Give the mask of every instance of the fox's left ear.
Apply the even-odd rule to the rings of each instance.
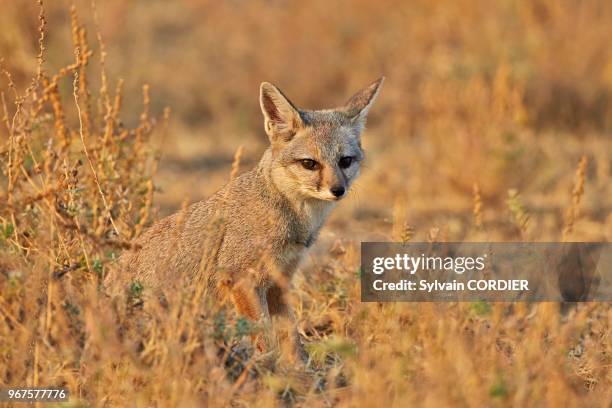
[[[378,79],[355,94],[350,98],[343,108],[346,114],[354,121],[362,125],[364,124],[369,110],[373,104],[378,94],[385,77],[383,76]]]
[[[260,104],[264,118],[264,124],[265,130],[270,139],[271,143],[282,141],[286,142],[290,140],[298,129],[303,126],[303,123],[299,111],[283,93],[275,86],[267,82],[263,82],[260,87]]]

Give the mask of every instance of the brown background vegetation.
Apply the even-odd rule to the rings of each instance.
[[[610,406],[609,304],[585,304],[560,315],[558,305],[452,304],[359,304],[357,277],[359,241],[371,240],[609,241],[612,237],[612,5],[603,1],[336,1],[99,1],[96,18],[90,1],[76,1],[76,9],[93,53],[87,65],[91,110],[91,166],[99,171],[97,183],[81,145],[71,69],[58,80],[57,95],[64,108],[70,148],[53,148],[58,157],[43,159],[47,141],[58,137],[57,114],[50,105],[33,114],[29,107],[19,114],[7,75],[0,78],[7,109],[0,132],[3,166],[0,211],[4,240],[0,240],[0,384],[64,383],[82,400],[98,405],[130,404],[189,405],[198,402],[340,404],[497,405],[554,404]],[[154,220],[180,208],[183,202],[207,197],[227,181],[235,150],[242,145],[241,170],[254,165],[267,144],[258,103],[258,83],[269,80],[279,86],[298,106],[318,109],[342,104],[354,91],[383,74],[387,77],[363,138],[367,157],[362,175],[348,199],[340,203],[296,281],[296,310],[325,371],[326,387],[311,379],[300,382],[287,375],[283,364],[258,367],[257,374],[234,383],[214,352],[217,330],[212,313],[192,327],[193,344],[174,334],[185,311],[170,316],[138,351],[109,334],[118,325],[112,316],[99,320],[100,300],[92,301],[96,272],[112,273],[117,249]],[[39,32],[38,5],[33,1],[0,0],[0,56],[20,95],[38,74]],[[52,75],[75,60],[69,3],[45,2],[44,74]],[[110,121],[105,108],[97,30],[105,43],[109,99],[113,99],[118,79],[123,79],[122,113]],[[55,209],[65,204],[71,221],[90,228],[67,226]],[[35,161],[49,163],[38,186]],[[50,276],[57,270],[70,277],[52,285]],[[101,142],[105,128],[122,143]],[[72,178],[67,174],[79,157],[84,164]],[[149,84],[150,101],[143,106],[142,84]],[[165,106],[172,110],[166,132],[163,118]],[[58,191],[45,190],[57,176]],[[9,167],[18,180],[9,188]],[[228,327],[241,320],[228,316]],[[117,311],[120,323],[130,316]],[[102,202],[99,187],[109,202]]]

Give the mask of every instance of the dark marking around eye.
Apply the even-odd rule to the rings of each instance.
[[[354,157],[348,156],[347,157],[343,157],[339,160],[338,164],[340,168],[345,169],[349,167],[350,167],[354,160]]]
[[[303,159],[299,160],[300,164],[306,169],[312,171],[317,170],[320,168],[320,164],[314,160],[310,159]]]
[[[323,180],[323,173],[322,169],[319,169],[316,184],[316,191],[320,191]]]

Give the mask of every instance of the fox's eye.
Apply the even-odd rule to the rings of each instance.
[[[309,159],[304,159],[300,160],[300,162],[303,167],[308,170],[315,170],[318,168],[318,164],[315,160]]]
[[[341,168],[345,169],[349,167],[352,163],[354,159],[353,157],[342,157],[339,161],[338,163]]]

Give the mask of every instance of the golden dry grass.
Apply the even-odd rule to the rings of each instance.
[[[370,240],[421,241],[609,241],[612,237],[612,47],[612,6],[596,1],[489,2],[470,0],[431,2],[298,2],[102,2],[96,12],[88,0],[69,10],[63,3],[46,4],[41,20],[36,2],[0,0],[1,112],[0,145],[0,385],[61,385],[70,388],[73,406],[261,406],[290,404],[321,406],[611,406],[610,303],[583,303],[563,314],[554,303],[366,304],[359,302],[359,242]],[[113,261],[135,236],[163,214],[180,209],[183,201],[204,198],[257,159],[266,143],[257,102],[257,85],[264,80],[274,81],[299,104],[312,108],[340,104],[352,91],[383,73],[388,77],[363,139],[368,159],[353,193],[337,209],[295,280],[293,304],[314,365],[307,372],[294,367],[281,338],[278,354],[250,356],[248,335],[259,329],[220,305],[193,303],[193,288],[179,289],[143,328],[137,315],[145,289],[136,282],[129,288],[127,304],[107,296],[99,286],[104,273],[117,273]]]

